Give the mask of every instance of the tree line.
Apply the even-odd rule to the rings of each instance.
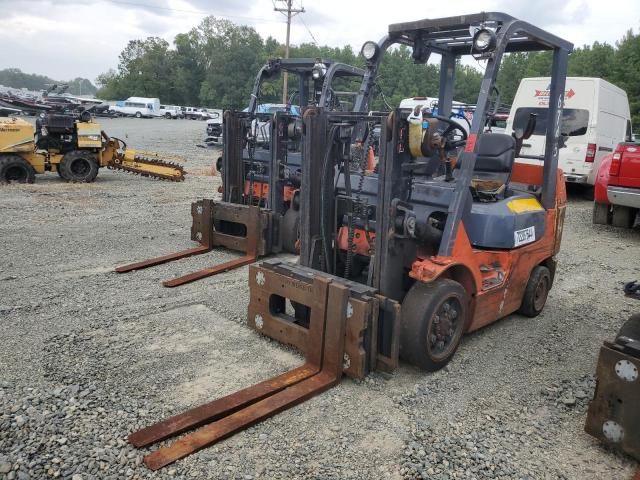
[[[73,95],[94,95],[98,90],[96,86],[92,84],[90,80],[78,77],[72,80],[66,81],[58,81],[42,75],[25,73],[17,68],[11,68],[0,70],[0,85],[17,89],[24,88],[34,91],[38,91],[45,90],[54,84],[61,85],[68,85],[69,87],[67,91]]]
[[[107,100],[122,99],[132,96],[159,97],[163,103],[236,109],[245,107],[257,72],[268,58],[284,57],[285,46],[272,37],[263,39],[253,27],[235,24],[228,20],[207,17],[189,32],[177,34],[171,46],[166,40],[155,37],[131,41],[120,55],[117,70],[111,70],[99,76],[96,82],[101,86],[97,96]],[[628,92],[634,122],[640,126],[640,36],[631,30],[614,45],[596,42],[591,45],[576,48],[569,58],[569,75],[605,78]],[[371,107],[378,109],[398,105],[401,99],[413,96],[436,96],[440,70],[436,64],[417,65],[412,62],[410,49],[400,46],[386,54],[380,67],[375,98]],[[497,83],[501,96],[501,102],[508,105],[512,102],[520,80],[525,77],[549,76],[551,67],[551,52],[526,52],[506,55],[502,63]],[[304,43],[290,49],[290,57],[327,58],[357,66],[364,66],[364,59],[349,46],[340,48]],[[454,99],[473,104],[476,100],[482,76],[482,64],[475,66],[458,64],[455,78]],[[273,101],[278,101],[280,91],[277,84],[262,92]]]

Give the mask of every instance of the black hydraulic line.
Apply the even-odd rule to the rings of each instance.
[[[329,141],[325,153],[323,161],[320,192],[321,196],[320,201],[320,217],[321,237],[323,253],[325,261],[325,271],[331,274],[333,269],[329,261],[330,257],[329,252],[329,240],[326,229],[326,211],[327,185],[333,186],[333,177],[330,182],[327,182],[327,178],[331,154],[333,150],[339,126],[335,125],[331,129],[329,135]]]

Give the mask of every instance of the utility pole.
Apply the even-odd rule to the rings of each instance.
[[[292,4],[293,0],[276,0],[285,4],[286,4],[286,8],[282,7],[277,7],[274,0],[274,10],[283,13],[287,19],[286,41],[285,48],[285,58],[289,58],[290,31],[291,21],[292,17],[300,13],[304,13],[305,11],[303,7],[296,9],[292,8]],[[282,103],[286,105],[288,97],[288,75],[285,70],[283,78],[283,86]]]

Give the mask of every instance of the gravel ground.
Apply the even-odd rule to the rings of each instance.
[[[373,374],[363,382],[344,379],[339,386],[265,422],[154,474],[141,464],[143,452],[129,448],[125,438],[133,430],[284,371],[303,362],[300,354],[258,335],[245,326],[247,301],[246,268],[174,289],[163,288],[159,281],[234,257],[232,252],[217,252],[121,276],[111,271],[117,265],[191,247],[189,205],[194,199],[217,197],[218,178],[209,174],[216,153],[193,147],[203,138],[204,122],[188,121],[115,119],[101,121],[108,134],[124,137],[132,147],[176,153],[188,158],[186,182],[174,184],[103,170],[93,185],[62,184],[55,173],[38,177],[35,185],[0,187],[0,236],[5,254],[0,257],[0,479],[185,478],[460,479],[629,479],[638,465],[627,457],[607,450],[583,431],[586,409],[593,392],[595,364],[601,340],[611,337],[637,306],[620,294],[623,282],[640,277],[640,232],[591,225],[591,203],[574,194],[569,205],[557,280],[544,313],[534,320],[514,315],[465,338],[458,353],[447,369],[430,375],[404,365],[392,376]]]

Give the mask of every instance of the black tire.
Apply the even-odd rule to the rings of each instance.
[[[607,225],[611,223],[611,217],[610,208],[609,204],[594,202],[593,207],[593,224]]]
[[[136,112],[135,117],[138,118],[142,118],[142,114],[140,112]]]
[[[166,119],[171,119],[172,117],[171,113],[166,113],[165,116]]]
[[[630,338],[640,341],[640,314],[634,314],[623,324],[618,332],[618,337],[624,336]]]
[[[300,213],[291,207],[285,214],[282,221],[281,226],[282,246],[284,251],[295,254],[299,254],[299,251],[296,247],[299,237],[300,217]]]
[[[402,313],[400,343],[400,355],[402,359],[411,364],[428,371],[436,371],[446,366],[453,357],[460,343],[467,322],[469,301],[467,292],[461,284],[449,279],[438,279],[430,283],[416,282],[406,295],[402,303]]]
[[[633,211],[630,207],[615,205],[613,207],[612,221],[611,223],[614,227],[629,228],[631,227],[633,219]]]
[[[521,314],[532,318],[538,316],[542,311],[545,305],[552,283],[551,274],[548,268],[544,266],[538,265],[532,271],[529,280],[525,289],[521,305],[518,311]]]
[[[19,183],[34,183],[35,179],[35,171],[31,165],[23,158],[17,155],[8,155],[0,157],[0,184]]]
[[[90,183],[94,181],[98,173],[98,165],[95,156],[92,152],[80,150],[75,150],[65,154],[59,166],[61,172],[60,176],[65,180],[76,183]]]

